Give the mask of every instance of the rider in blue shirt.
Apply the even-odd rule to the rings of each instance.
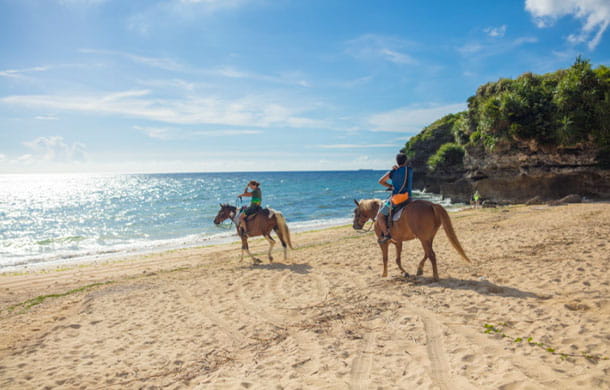
[[[400,152],[396,157],[397,166],[393,166],[395,167],[378,180],[380,184],[392,190],[392,194],[380,210],[381,218],[377,218],[383,233],[378,243],[383,243],[391,239],[390,230],[391,225],[390,216],[390,212],[393,205],[397,205],[407,201],[410,197],[411,193],[411,184],[412,168],[407,167],[407,156]]]

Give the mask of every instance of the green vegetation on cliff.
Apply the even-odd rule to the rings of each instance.
[[[450,114],[434,122],[422,130],[418,135],[411,137],[402,150],[408,157],[413,167],[417,169],[423,170],[427,169],[430,158],[445,144],[454,144],[456,141],[456,130],[463,121],[464,123],[466,112],[455,114]],[[440,156],[435,161],[435,168],[437,163],[442,160]]]
[[[513,80],[505,78],[479,86],[475,95],[468,99],[468,110],[462,113],[447,115],[428,126],[419,134],[408,141],[404,149],[416,168],[425,168],[433,173],[450,168],[447,164],[454,164],[454,170],[462,170],[462,164],[455,159],[464,153],[462,148],[484,147],[487,152],[493,152],[495,145],[499,142],[514,144],[534,143],[546,147],[592,147],[598,150],[598,163],[604,167],[610,167],[610,68],[602,65],[593,70],[590,62],[579,57],[570,68],[542,75],[526,73]]]
[[[610,145],[610,123],[608,119],[610,104],[610,69],[602,65],[593,71],[589,62],[578,58],[570,68],[543,75],[525,73],[516,79],[501,79],[496,82],[487,83],[479,87],[476,94],[468,99],[467,124],[461,130],[473,141],[487,137],[489,146],[499,139],[513,141],[535,141],[542,145],[565,147],[581,143],[592,143],[600,147]]]

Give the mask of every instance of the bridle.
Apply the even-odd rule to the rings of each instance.
[[[365,222],[360,230],[357,230],[357,233],[363,234],[367,233],[371,231],[375,224],[376,217],[372,217],[371,220],[372,223],[370,224],[369,228],[365,230],[364,227],[368,221],[368,218]]]

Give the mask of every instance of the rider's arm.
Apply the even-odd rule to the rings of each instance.
[[[249,192],[245,192],[242,194],[238,196],[241,197],[251,197],[252,195],[253,194]]]
[[[391,172],[389,172],[387,173],[378,180],[379,184],[388,188],[392,188],[392,185],[388,183],[388,181],[390,178],[390,176]]]

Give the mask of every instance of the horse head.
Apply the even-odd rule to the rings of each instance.
[[[354,210],[354,216],[353,225],[352,225],[355,230],[361,230],[366,222],[367,222],[369,218],[365,216],[364,215],[363,210],[361,210],[361,204],[355,198],[354,201],[355,205],[356,203],[356,207]]]
[[[359,230],[363,229],[364,225],[370,220],[375,221],[376,216],[378,212],[380,205],[380,201],[376,199],[369,199],[358,201],[354,199],[354,203],[358,206],[354,209],[354,216],[353,225],[352,225],[355,230]]]
[[[213,221],[215,225],[217,225],[230,218],[232,219],[235,215],[236,211],[236,207],[226,204],[220,204],[220,209],[217,214]]]

